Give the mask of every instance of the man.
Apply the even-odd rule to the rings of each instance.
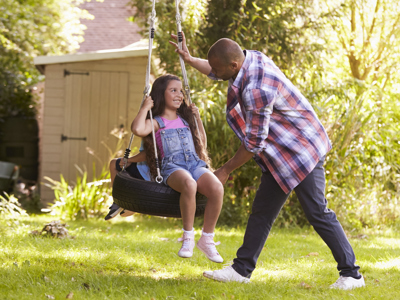
[[[217,271],[207,271],[203,273],[205,277],[224,282],[229,281],[248,282],[274,222],[291,191],[294,190],[310,223],[328,246],[338,264],[340,277],[331,287],[345,290],[365,286],[364,278],[360,275],[353,250],[334,212],[327,208],[327,202],[325,198],[325,176],[323,166],[326,153],[331,149],[329,138],[309,102],[268,57],[257,51],[242,50],[236,42],[226,38],[218,40],[208,51],[208,60],[191,57],[183,35],[182,51],[175,42],[170,42],[187,63],[212,79],[229,80],[227,100],[227,121],[242,143],[234,156],[214,173],[224,185],[231,172],[253,158],[262,169],[261,183],[256,194],[244,237],[243,245],[238,249],[233,265]],[[171,35],[175,40],[177,36]]]

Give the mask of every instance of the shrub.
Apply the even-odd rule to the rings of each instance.
[[[0,195],[0,217],[9,217],[13,218],[18,217],[22,215],[27,215],[24,209],[21,208],[17,198],[13,195],[4,194],[6,195],[4,197]]]
[[[81,176],[77,176],[75,184],[68,183],[61,174],[59,182],[48,177],[44,177],[48,182],[47,186],[54,190],[56,201],[50,208],[51,213],[60,217],[73,220],[78,219],[98,218],[104,215],[111,196],[111,189],[109,185],[110,180],[108,171],[104,167],[102,172],[99,177],[94,177],[93,181],[87,183],[87,171],[82,172],[80,169]]]

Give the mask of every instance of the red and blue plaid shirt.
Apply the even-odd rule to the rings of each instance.
[[[288,193],[298,185],[314,168],[317,163],[331,148],[331,144],[324,128],[309,102],[291,82],[267,56],[260,52],[256,51],[245,50],[246,57],[236,79],[229,80],[226,117],[228,123],[247,150],[255,154],[253,158],[263,171],[269,170],[284,192]],[[209,77],[215,80],[219,80],[210,72]]]

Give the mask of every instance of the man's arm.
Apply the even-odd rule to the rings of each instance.
[[[217,170],[214,173],[219,180],[220,180],[222,184],[225,184],[228,178],[230,173],[244,164],[251,159],[254,155],[254,153],[247,151],[243,144],[239,147],[239,148],[235,154],[230,160]]]
[[[175,51],[181,55],[184,61],[202,73],[208,76],[212,69],[208,62],[208,60],[197,58],[191,56],[186,45],[186,41],[184,33],[182,32],[183,41],[182,42],[182,50],[180,50],[178,44],[174,42],[170,41],[168,42],[176,48]],[[177,41],[177,36],[171,33],[171,37],[176,41]]]

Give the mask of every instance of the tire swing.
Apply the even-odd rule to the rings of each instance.
[[[133,137],[132,133],[128,147],[126,150],[123,159],[125,164],[121,172],[117,174],[114,180],[112,195],[115,203],[121,207],[128,210],[139,213],[157,216],[181,218],[180,205],[179,206],[180,193],[171,188],[163,183],[163,178],[161,177],[156,146],[154,126],[152,132],[155,153],[157,172],[156,182],[151,181],[147,181],[131,177],[125,169],[129,155]],[[150,90],[149,80],[150,74],[151,56],[154,36],[154,23],[156,15],[155,8],[155,0],[152,1],[152,12],[149,21],[150,25],[149,36],[148,61],[147,66],[145,88],[143,94],[142,105],[145,99],[149,96]],[[204,195],[196,193],[196,209],[195,216],[202,216],[205,210],[207,199]],[[184,89],[185,97],[191,105],[190,91],[184,61],[180,55],[180,61],[185,88]],[[176,0],[176,18],[179,48],[182,49],[182,39],[181,18],[179,12],[178,0]],[[150,109],[150,119],[153,124],[153,117]]]

